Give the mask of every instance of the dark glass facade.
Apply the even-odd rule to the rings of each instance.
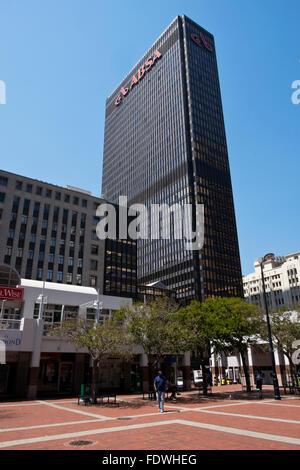
[[[126,297],[136,297],[137,289],[136,258],[136,241],[117,239],[114,240],[106,239],[105,244],[105,250],[104,283],[103,293],[107,295],[112,295]]]
[[[205,215],[205,242],[202,251],[186,251],[184,240],[177,240],[172,237],[166,240],[138,240],[137,269],[138,282],[144,284],[159,281],[176,292],[178,300],[187,301],[194,298],[201,300],[208,296],[216,295],[231,296],[243,296],[239,251],[223,115],[214,40],[212,35],[185,16],[175,19],[141,59],[107,100],[104,146],[102,193],[107,200],[117,203],[120,195],[128,196],[128,204],[143,203],[149,208],[152,204],[203,203]]]
[[[136,240],[122,239],[119,230],[119,207],[114,205],[116,216],[116,239],[105,238],[105,244],[104,267],[104,277],[103,294],[108,295],[136,298],[137,292],[137,244]],[[128,224],[132,221],[132,217],[127,215]]]

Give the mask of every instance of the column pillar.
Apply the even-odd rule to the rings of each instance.
[[[254,355],[254,351],[253,351],[251,346],[249,346],[247,351],[248,363],[248,367],[250,379],[250,383],[253,387],[256,383],[255,378],[255,372]]]
[[[285,376],[284,365],[281,363],[283,362],[282,359],[281,354],[277,351],[279,350],[274,350],[275,364],[276,372],[279,386],[282,386],[284,382],[284,374]]]
[[[216,355],[217,354],[213,353],[211,355],[211,365],[212,381],[213,385],[217,385],[218,377],[218,367],[217,362]]]
[[[292,380],[290,366],[288,359],[284,354],[283,357],[284,367],[285,373],[286,383],[291,383]]]
[[[42,338],[43,334],[43,330],[44,320],[42,319],[37,319],[35,322],[34,343],[33,350],[30,363],[29,374],[29,379],[27,393],[27,398],[32,399],[36,398],[38,385],[38,376],[40,363],[41,347]]]
[[[141,354],[140,357],[140,369],[142,384],[142,390],[145,391],[149,390],[149,375],[148,358],[147,354]]]
[[[75,354],[74,368],[73,389],[74,393],[79,394],[80,394],[81,390],[81,386],[84,382],[84,372],[85,358],[85,354],[83,353],[79,353]]]
[[[190,352],[186,352],[184,353],[182,369],[183,377],[184,389],[188,391],[191,390],[191,385],[190,374],[191,370],[190,363]]]
[[[226,367],[225,363],[226,357],[225,359],[224,355],[219,355],[217,358],[217,366],[218,364],[217,371],[217,382],[221,384],[222,384],[222,379],[225,379],[226,377]]]
[[[124,392],[129,393],[131,392],[131,365],[129,362],[125,362],[123,363],[124,383]]]

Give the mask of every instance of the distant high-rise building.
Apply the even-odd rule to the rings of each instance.
[[[128,196],[128,204],[142,203],[149,207],[153,204],[194,203],[204,203],[205,219],[205,242],[202,251],[186,251],[184,240],[138,240],[138,281],[144,284],[160,281],[170,288],[176,290],[177,298],[186,301],[195,298],[201,300],[211,295],[232,296],[242,296],[243,292],[237,232],[217,64],[214,36],[185,16],[177,16],[107,99],[104,146],[102,193],[107,200],[118,204],[119,195]]]

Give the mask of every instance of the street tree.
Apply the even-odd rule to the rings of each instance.
[[[296,365],[293,359],[296,347],[295,342],[300,339],[300,321],[299,308],[291,310],[288,310],[283,306],[276,311],[272,311],[269,313],[271,329],[272,339],[274,346],[278,351],[282,351],[287,358],[289,363],[291,376],[294,387],[297,385],[297,372]],[[262,338],[266,340],[268,339],[267,330],[263,328],[262,334]]]
[[[137,303],[130,307],[123,307],[120,312],[127,330],[131,338],[131,344],[142,346],[144,353],[148,356],[150,388],[152,384],[154,368],[163,362],[167,355],[176,355],[184,352],[183,328],[181,323],[178,320],[177,314],[179,310],[179,305],[173,300],[166,296],[161,296],[145,303]]]
[[[251,392],[250,378],[246,360],[247,350],[250,345],[257,343],[260,337],[264,320],[263,315],[255,305],[247,303],[242,298],[235,298],[216,297],[212,298],[207,298],[201,307],[205,321],[207,330],[211,336],[211,344],[216,352],[231,353],[236,350],[240,353],[246,382],[247,391]]]
[[[203,395],[207,395],[208,381],[206,370],[210,354],[210,344],[214,338],[214,325],[211,324],[211,317],[207,313],[206,309],[203,309],[199,301],[193,300],[188,306],[181,308],[177,315],[180,326],[181,324],[182,337],[182,341],[184,341],[184,349],[193,352],[200,364],[202,370],[203,390]]]
[[[129,339],[125,329],[117,316],[113,315],[112,317],[106,319],[101,323],[92,321],[80,316],[78,318],[65,320],[61,325],[52,330],[52,335],[59,336],[64,340],[73,344],[77,349],[86,348],[92,361],[92,373],[91,388],[92,394],[95,398],[96,392],[96,386],[98,379],[99,371],[99,367],[102,361],[111,356],[121,358],[125,360],[129,359],[131,355],[131,349],[129,345]]]

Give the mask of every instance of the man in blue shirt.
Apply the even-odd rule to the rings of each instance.
[[[154,383],[154,389],[157,394],[157,397],[159,409],[161,413],[164,412],[164,403],[165,393],[166,377],[164,377],[162,371],[158,371],[158,376],[155,378]]]

